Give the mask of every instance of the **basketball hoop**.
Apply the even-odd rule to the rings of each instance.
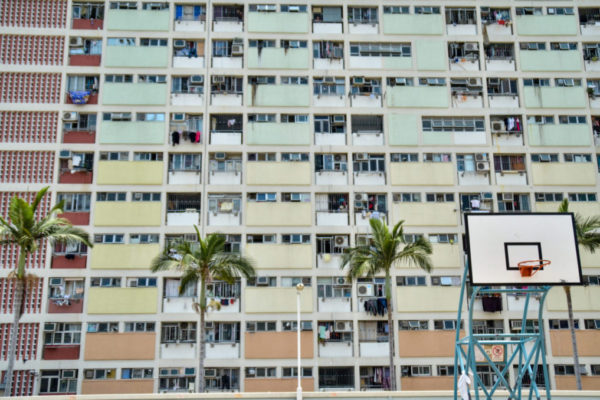
[[[547,266],[551,264],[551,260],[545,260],[541,259],[539,260],[529,260],[523,261],[518,263],[518,267],[520,271],[521,277],[531,277],[540,270]]]

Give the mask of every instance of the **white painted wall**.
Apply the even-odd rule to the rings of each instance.
[[[353,95],[349,98],[351,98],[351,107],[382,107],[382,102],[381,95],[363,96],[365,95]]]
[[[452,107],[457,108],[483,108],[483,96],[464,95],[460,95],[451,96]]]
[[[585,70],[587,71],[596,72],[600,71],[600,61],[585,61]]]
[[[389,342],[359,342],[360,354],[361,357],[385,357],[389,355]]]
[[[385,185],[385,175],[382,171],[381,173],[377,172],[372,173],[368,172],[363,172],[359,173],[354,173],[354,185]]]
[[[236,359],[240,357],[240,343],[208,343],[205,345],[206,355],[206,359]]]
[[[458,173],[458,179],[459,185],[490,185],[490,173],[479,173],[467,171],[463,171]]]
[[[351,312],[351,298],[318,298],[318,312]]]
[[[162,303],[163,309],[163,313],[194,313],[192,306],[193,303],[196,299],[192,297],[166,297],[168,298],[163,298]]]
[[[460,72],[469,71],[479,71],[479,62],[478,60],[470,61],[463,61],[455,62],[452,60],[450,60],[450,71],[462,71]]]
[[[338,34],[342,33],[343,25],[342,23],[313,23],[313,33],[318,34]]]
[[[318,254],[317,257],[317,268],[330,269],[339,270],[341,263],[341,255],[337,254]]]
[[[515,61],[513,60],[486,60],[485,64],[486,66],[486,70],[489,71],[515,71]]]
[[[326,343],[319,343],[319,357],[333,357],[337,358],[346,357],[353,357],[353,349],[352,342],[328,342]]]
[[[211,226],[239,226],[241,223],[241,212],[235,213],[218,213],[208,212],[208,224]]]
[[[600,35],[600,23],[596,22],[595,24],[591,24],[581,25],[581,34],[585,36],[589,35],[596,36]]]
[[[472,145],[479,144],[483,145],[486,144],[486,132],[454,132],[454,144],[461,144]]]
[[[205,31],[205,23],[202,21],[180,21],[174,21],[174,30],[177,32],[201,32]]]
[[[197,57],[177,56],[173,56],[173,68],[204,68],[204,57]]]
[[[486,25],[486,31],[488,36],[508,36],[512,35],[512,26],[510,25],[502,25],[495,23],[491,24]]]
[[[378,34],[378,27],[379,27],[377,23],[373,24],[365,24],[359,23],[355,24],[353,23],[349,23],[348,25],[350,34],[357,34],[361,35],[368,34]]]
[[[211,94],[211,105],[216,106],[242,106],[243,100],[243,94]]]
[[[339,213],[317,212],[317,226],[348,226],[349,222],[348,217],[348,212]]]
[[[230,68],[243,69],[243,57],[212,57],[212,68]]]
[[[197,93],[175,93],[171,95],[171,104],[175,106],[203,106],[203,101],[204,95]]]
[[[495,172],[496,182],[497,185],[527,185],[527,178],[526,173],[518,174],[520,173],[506,173],[502,174],[499,172]]]
[[[243,32],[243,24],[240,20],[239,22],[233,21],[215,21],[213,24],[213,31],[216,32]]]
[[[210,144],[236,145],[240,145],[242,141],[242,132],[211,132],[210,137]]]
[[[346,107],[346,96],[324,95],[318,95],[320,96],[313,95],[313,106],[318,107]]]
[[[348,173],[345,171],[321,171],[315,173],[315,185],[348,185],[348,178],[347,180]],[[341,135],[324,135],[327,136],[343,136]]]
[[[489,103],[489,108],[519,108],[519,96],[495,96],[491,95],[488,97]]]
[[[190,226],[199,224],[199,219],[200,215],[199,212],[171,212],[167,214],[167,226]]]
[[[367,215],[363,217],[362,213],[355,213],[355,225],[358,226],[370,226],[370,222],[368,221],[372,218]],[[386,214],[382,213],[380,213],[380,217],[379,219],[384,222],[386,222]]]
[[[344,66],[343,59],[320,58],[315,58],[313,61],[313,68],[321,70],[343,70]]]
[[[211,184],[234,185],[241,184],[242,174],[241,172],[219,172],[215,171],[209,173],[209,183]]]
[[[505,146],[523,146],[523,134],[493,134],[492,137],[494,145]]]
[[[169,173],[168,180],[169,184],[181,184],[192,185],[201,183],[201,174],[194,171],[170,171]]]
[[[315,145],[339,145],[341,146],[346,144],[346,134],[325,134],[319,133],[315,135]]]
[[[368,146],[380,146],[384,145],[384,133],[353,133],[352,136],[353,145]]]
[[[447,27],[447,34],[450,35],[477,35],[477,28],[476,24],[459,24],[455,25],[446,25]]]
[[[165,359],[197,359],[197,351],[195,343],[161,343],[160,348],[160,358]]]

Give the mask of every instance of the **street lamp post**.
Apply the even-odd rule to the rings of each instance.
[[[304,287],[303,283],[299,283],[296,285],[297,295],[297,387],[296,400],[302,400],[301,372],[301,294]]]

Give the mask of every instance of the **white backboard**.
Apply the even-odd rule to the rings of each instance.
[[[581,269],[575,230],[573,213],[534,213],[526,214],[504,213],[470,213],[465,215],[467,253],[472,284],[480,286],[509,285],[570,285],[582,283]],[[522,261],[539,259],[551,260],[551,264],[540,270],[530,277],[522,277],[517,264]]]

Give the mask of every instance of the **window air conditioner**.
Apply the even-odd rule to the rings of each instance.
[[[345,116],[343,115],[336,115],[334,116],[333,117],[333,124],[344,124],[345,122]]]
[[[212,76],[212,83],[223,83],[225,81],[225,77],[223,76]]]
[[[368,199],[368,195],[365,193],[358,193],[356,194],[355,195],[355,201],[367,201]]]
[[[485,153],[476,153],[475,156],[475,160],[478,161],[487,161],[487,154]]]
[[[76,371],[74,370],[63,370],[61,373],[61,377],[64,378],[75,378],[76,376]]]
[[[243,45],[241,44],[232,44],[231,52],[231,56],[232,55],[236,56],[243,55]]]
[[[205,377],[216,377],[216,369],[212,368],[207,368],[209,369],[205,369]]]
[[[217,152],[219,153],[215,153],[214,158],[216,160],[222,160],[226,159],[226,153],[222,152]]]
[[[367,160],[368,158],[368,154],[366,153],[357,153],[356,156],[356,160]]]
[[[351,332],[352,330],[352,326],[350,321],[336,321],[335,324],[335,331],[338,332]]]
[[[56,323],[45,323],[44,326],[44,332],[52,332],[56,330]]]
[[[173,47],[176,49],[182,49],[186,47],[186,41],[184,40],[174,40],[173,43]]]
[[[63,285],[64,281],[63,278],[50,278],[49,285],[52,286],[59,286]]]
[[[204,76],[202,75],[194,75],[190,77],[189,82],[189,83],[194,84],[200,84],[204,82]]]
[[[473,86],[477,87],[478,86],[482,86],[480,78],[468,78],[467,85],[468,86]]]
[[[364,85],[365,82],[364,77],[353,77],[352,80],[352,84],[357,85]]]
[[[84,44],[83,39],[82,37],[71,37],[69,41],[70,48],[71,47],[75,47],[75,48],[79,47],[83,47]]]
[[[128,113],[111,113],[111,120],[113,121],[126,120],[130,118],[130,114]]]
[[[369,296],[373,296],[374,294],[374,288],[373,284],[369,284],[361,283],[363,284],[358,284],[357,290],[358,294],[358,296],[362,297]]]
[[[512,201],[514,200],[514,196],[513,193],[503,193],[502,196],[502,200],[505,201]]]
[[[500,78],[489,78],[488,81],[490,85],[499,85],[500,83]]]
[[[350,283],[348,279],[345,277],[336,277],[338,278],[334,278],[335,284],[340,285],[346,285]]]
[[[506,130],[504,121],[500,120],[496,120],[498,121],[492,121],[491,126],[492,124],[492,132],[503,132]]]
[[[256,280],[256,285],[259,286],[266,286],[269,284],[269,280],[268,277],[257,277]]]
[[[64,112],[62,118],[65,121],[77,121],[78,119],[78,113],[76,112]]]
[[[324,77],[323,80],[324,83],[334,83],[335,81],[334,77]]]
[[[337,154],[335,155],[334,156],[334,161],[338,162],[342,161],[342,155],[338,154]]]
[[[465,43],[464,46],[464,50],[467,51],[478,51],[478,43],[476,42],[471,42],[469,43]]]
[[[171,120],[175,122],[180,122],[185,121],[186,115],[185,113],[175,113],[171,114]]]
[[[213,329],[214,327],[214,322],[210,321],[206,321],[205,324],[205,328],[208,329]]]
[[[485,172],[490,170],[490,163],[487,161],[481,161],[476,163],[476,170],[478,171]]]
[[[335,236],[334,240],[336,246],[348,246],[348,241],[346,236]],[[346,280],[345,278],[339,278],[344,280],[344,284]]]
[[[59,154],[59,158],[62,159],[70,159],[72,156],[72,152],[69,150],[61,150]]]

